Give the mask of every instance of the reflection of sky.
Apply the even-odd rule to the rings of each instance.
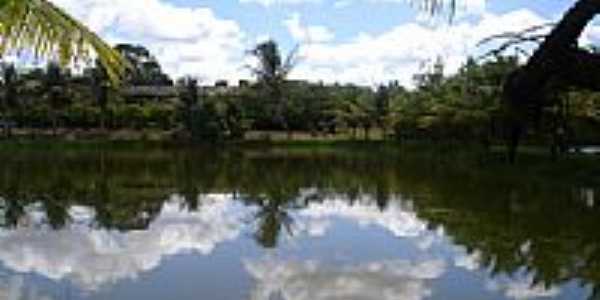
[[[466,271],[470,273],[484,271],[485,267],[481,265],[481,253],[477,252],[468,255],[464,248],[449,245],[442,227],[434,231],[427,229],[427,221],[418,218],[411,201],[396,198],[392,198],[383,212],[377,205],[375,199],[367,195],[362,195],[351,204],[341,196],[334,196],[324,201],[311,203],[305,208],[295,214],[295,229],[306,236],[328,239],[330,233],[335,234],[337,220],[350,221],[361,228],[377,229],[388,233],[391,237],[407,241],[420,252],[417,256],[428,258],[420,261],[377,261],[356,266],[329,267],[312,261],[301,263],[270,259],[245,263],[248,271],[258,283],[253,300],[278,296],[283,300],[326,299],[424,299],[429,297],[433,288],[429,282],[450,272],[449,267],[453,267],[452,272]],[[507,299],[555,298],[561,291],[556,287],[547,288],[534,284],[531,274],[523,273],[511,278],[486,279],[480,283],[482,296],[491,293],[500,294]],[[522,246],[521,251],[526,252],[530,246],[528,242]]]
[[[348,221],[363,229],[370,229],[381,230],[400,240],[411,241],[420,251],[426,251],[435,245],[441,243],[444,236],[444,231],[442,226],[435,231],[427,230],[427,222],[419,218],[414,210],[412,201],[402,199],[398,197],[392,197],[383,211],[377,206],[375,199],[367,194],[360,195],[351,205],[343,196],[333,196],[326,201],[311,203],[295,215],[295,227],[297,236],[307,235],[313,237],[324,237],[339,220]]]
[[[539,284],[534,283],[533,276],[529,275],[523,275],[525,276],[518,279],[503,278],[494,280],[489,280],[485,287],[491,291],[500,291],[507,299],[527,299],[550,298],[558,296],[560,292],[560,288],[554,287],[546,288],[543,284],[537,283]]]
[[[439,296],[438,283],[451,273],[454,278],[458,273],[474,274],[483,271],[480,252],[467,253],[463,248],[449,244],[442,229],[435,231],[428,230],[426,222],[418,218],[410,201],[393,198],[383,212],[378,208],[374,199],[364,195],[351,204],[341,196],[333,196],[323,201],[310,203],[306,208],[292,212],[296,233],[292,241],[308,236],[314,238],[308,247],[319,248],[319,243],[329,241],[339,234],[339,220],[353,224],[364,231],[347,246],[363,250],[369,248],[369,252],[359,259],[332,262],[327,258],[329,254],[317,251],[301,258],[290,256],[288,252],[294,243],[283,243],[277,251],[283,254],[276,257],[272,255],[244,257],[238,252],[230,252],[226,259],[244,262],[234,271],[245,274],[256,283],[251,295],[251,300],[281,299],[286,300],[386,299],[415,300]],[[55,231],[40,225],[45,218],[36,207],[31,207],[27,217],[17,230],[0,229],[0,263],[16,273],[33,273],[55,281],[67,280],[85,291],[96,291],[105,285],[131,279],[138,279],[141,273],[156,269],[165,262],[165,257],[180,254],[214,254],[216,247],[226,242],[244,238],[245,226],[250,226],[249,217],[256,215],[255,211],[235,201],[228,195],[205,195],[198,211],[192,212],[185,210],[182,198],[175,196],[164,204],[159,215],[146,230],[119,232],[93,228],[94,211],[85,207],[74,207],[69,211],[72,221],[66,229]],[[474,285],[481,289],[481,295],[494,294],[509,299],[553,298],[561,294],[557,287],[547,288],[533,284],[532,275],[524,272],[513,277],[499,277],[492,279],[482,275]],[[3,276],[0,272],[0,300],[35,299],[50,299],[25,283],[20,275]],[[397,253],[379,246],[398,244],[414,248],[413,254]],[[388,233],[369,240],[379,244],[362,245],[376,231]],[[526,242],[520,249],[524,252],[529,252],[530,244]],[[221,266],[218,260],[210,260],[216,270]],[[333,243],[330,252],[342,246]]]
[[[414,263],[402,260],[392,261],[377,261],[362,265],[345,267],[332,267],[324,266],[314,262],[287,262],[267,259],[261,261],[249,262],[245,264],[247,270],[256,281],[257,285],[251,296],[251,300],[270,300],[277,295],[286,300],[340,300],[344,299],[353,300],[420,300],[432,294],[427,282],[441,276],[445,271],[445,262],[441,260],[433,260]]]
[[[299,212],[299,218],[306,220],[304,226],[310,235],[323,235],[326,229],[331,223],[331,218],[342,218],[351,220],[362,226],[377,226],[387,230],[397,237],[417,237],[423,234],[427,231],[425,222],[416,217],[416,213],[412,210],[410,202],[400,201],[390,201],[388,206],[383,212],[376,206],[375,201],[365,196],[361,198],[351,205],[343,198],[332,199],[321,203],[310,203],[307,208]]]
[[[8,276],[6,277],[0,277],[0,300],[17,300],[26,299],[47,300],[51,300],[52,298],[48,296],[43,294],[34,288],[25,288],[25,279],[21,276]]]
[[[92,229],[87,226],[71,226],[67,229],[56,231],[41,229],[34,225],[12,230],[0,230],[0,259],[4,265],[17,272],[34,272],[54,280],[69,279],[75,282],[83,289],[93,290],[104,284],[127,278],[136,278],[140,272],[150,270],[159,266],[163,257],[184,252],[208,254],[221,242],[234,239],[239,235],[242,225],[241,209],[232,202],[216,198],[225,198],[221,196],[204,201],[204,206],[197,212],[181,211],[181,203],[178,198],[165,203],[160,214],[147,230],[122,232]],[[94,212],[77,207],[71,214],[75,224],[83,223]],[[38,219],[37,213],[32,213],[30,219]]]
[[[533,275],[523,271],[513,275],[513,277],[501,276],[486,279],[485,288],[491,292],[498,292],[504,295],[508,299],[527,299],[550,298],[557,297],[560,293],[560,289],[554,286],[546,288],[543,284],[534,282]],[[478,251],[468,254],[464,253],[454,256],[454,263],[457,268],[461,268],[470,271],[476,271],[485,267],[481,265],[482,253]],[[521,248],[522,253],[528,251],[530,244],[526,242]]]

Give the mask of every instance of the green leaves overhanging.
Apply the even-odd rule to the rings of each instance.
[[[119,84],[122,77],[128,67],[128,63],[123,59],[119,53],[102,40],[99,36],[55,5],[47,0],[0,0],[0,57],[10,53],[19,53],[23,51],[30,51],[37,57],[56,59],[61,65],[65,66],[72,62],[96,57],[105,68],[110,81],[115,85]]]

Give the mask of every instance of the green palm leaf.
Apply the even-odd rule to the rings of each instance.
[[[0,0],[0,55],[4,55],[10,52],[32,51],[35,56],[56,59],[64,66],[71,62],[91,58],[95,54],[100,62],[105,68],[112,83],[118,85],[129,64],[122,58],[120,54],[107,44],[98,36],[84,25],[47,0]]]

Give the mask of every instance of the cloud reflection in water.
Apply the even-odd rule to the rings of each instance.
[[[415,263],[403,260],[387,261],[378,261],[356,266],[340,267],[332,267],[313,262],[290,262],[267,259],[261,261],[249,262],[245,264],[247,270],[258,283],[251,296],[251,300],[269,300],[279,295],[283,300],[339,300],[343,299],[354,300],[421,300],[432,294],[427,284],[428,281],[438,278],[444,274],[447,264],[442,260],[431,260]]]
[[[105,285],[128,279],[136,279],[142,273],[155,269],[169,256],[184,253],[208,255],[221,243],[238,239],[248,225],[248,218],[255,215],[255,208],[245,206],[227,194],[205,195],[198,211],[186,210],[182,197],[174,196],[163,204],[160,213],[147,229],[123,232],[94,228],[94,210],[83,206],[72,207],[69,212],[72,222],[65,229],[55,231],[40,225],[44,217],[34,206],[28,214],[28,220],[15,229],[0,229],[0,262],[10,270],[19,273],[34,273],[55,281],[68,280],[84,291],[97,291]],[[475,252],[469,255],[455,246],[443,244],[444,230],[432,231],[427,229],[427,222],[418,218],[411,202],[396,198],[390,201],[385,210],[381,210],[372,198],[364,196],[351,203],[341,196],[333,196],[320,202],[309,202],[307,206],[293,212],[295,230],[299,232],[294,238],[305,236],[326,238],[328,234],[334,234],[336,219],[349,220],[362,228],[373,227],[389,233],[391,237],[408,239],[421,254],[420,259],[407,259],[403,258],[382,260],[374,256],[370,262],[333,265],[326,261],[312,260],[297,261],[269,256],[263,259],[236,257],[243,260],[243,268],[256,283],[251,295],[251,300],[268,300],[278,297],[285,300],[387,299],[418,300],[431,296],[435,288],[434,281],[457,268],[470,272],[480,272],[481,253]],[[561,291],[557,288],[546,289],[532,284],[531,277],[525,274],[516,278],[506,279],[485,279],[485,288],[492,293],[500,293],[508,299],[527,299],[537,297],[555,297]],[[26,283],[23,277],[10,275],[0,278],[0,300],[27,299],[47,299]],[[434,246],[441,246],[455,250],[440,255],[431,253]],[[527,251],[528,245],[523,245],[523,251]]]
[[[185,252],[208,254],[220,243],[237,238],[242,227],[243,216],[242,209],[226,195],[213,195],[204,201],[201,210],[192,212],[181,209],[182,201],[177,196],[164,204],[160,214],[152,223],[147,230],[141,230],[124,232],[96,229],[84,225],[93,213],[91,209],[78,208],[71,216],[74,220],[73,225],[61,230],[42,229],[34,225],[22,227],[12,230],[0,229],[0,260],[7,267],[17,272],[24,273],[33,272],[54,280],[69,279],[85,290],[95,290],[104,284],[124,279],[135,279],[140,272],[149,271],[159,266],[163,257]],[[32,219],[38,219],[37,214],[31,213]]]

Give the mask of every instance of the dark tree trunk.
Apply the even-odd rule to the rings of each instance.
[[[100,108],[100,124],[101,132],[104,133],[106,132],[106,122],[107,112],[108,96],[108,92],[107,90],[108,88],[106,84],[102,83],[98,88],[97,86],[97,101]]]
[[[364,139],[366,140],[370,140],[370,131],[371,127],[367,125],[368,126],[363,126],[364,135]]]
[[[106,106],[103,106],[102,105],[100,115],[101,113],[100,120],[100,124],[101,132],[104,133],[106,132],[106,114],[107,116]]]
[[[11,83],[7,83],[9,84],[5,84],[5,93],[1,100],[2,100],[2,110],[3,134],[6,139],[10,138],[12,134],[12,130],[11,125],[14,124],[9,118],[8,115],[11,109],[11,104],[14,100],[14,88]]]
[[[55,137],[57,136],[58,118],[58,110],[57,105],[58,107],[58,98],[57,93],[54,89],[53,91],[52,89],[50,99],[51,107],[52,121],[51,119],[52,125],[52,136]]]
[[[57,137],[58,131],[58,113],[57,109],[53,109],[52,116],[52,135],[53,137]]]
[[[509,160],[514,163],[521,135],[526,131],[526,122],[531,121],[527,111],[533,106],[539,110],[545,104],[543,94],[550,88],[557,89],[554,85],[549,88],[549,83],[556,80],[566,85],[598,89],[598,79],[600,68],[600,57],[586,52],[577,48],[577,41],[587,25],[600,10],[600,0],[578,0],[565,14],[524,66],[510,75],[505,84],[503,94],[503,99],[507,113]]]

